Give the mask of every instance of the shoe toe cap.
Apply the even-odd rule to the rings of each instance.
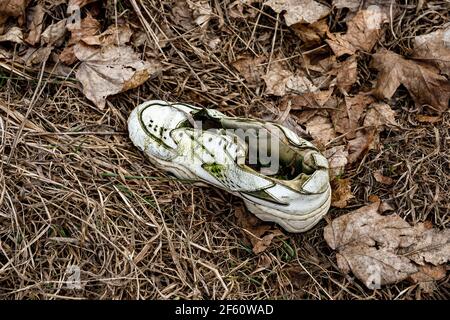
[[[326,170],[316,170],[304,184],[303,183],[302,189],[307,192],[310,193],[316,194],[325,192],[329,187],[329,178],[328,171]]]

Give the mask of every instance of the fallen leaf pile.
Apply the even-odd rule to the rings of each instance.
[[[330,8],[314,0],[268,0],[265,4],[271,7],[275,11],[279,13],[286,11],[284,15],[285,20],[287,25],[289,26],[300,23],[313,23],[326,16],[330,13]]]
[[[443,112],[447,110],[450,96],[450,81],[444,76],[439,74],[438,70],[434,66],[411,60],[408,60],[397,54],[381,48],[377,53],[373,55],[373,67],[379,70],[379,79],[373,94],[381,98],[391,98],[399,86],[402,84],[406,87],[416,102],[423,105],[428,105],[433,108],[438,112]]]
[[[271,0],[263,2],[265,7],[270,7],[299,39],[299,44],[308,51],[296,60],[277,54],[265,54],[257,56],[245,52],[232,64],[249,86],[256,87],[264,83],[266,97],[274,96],[280,97],[278,105],[281,113],[286,114],[304,128],[329,159],[331,168],[330,172],[332,179],[345,174],[345,167],[357,163],[369,150],[379,150],[384,147],[380,144],[380,133],[385,130],[400,130],[397,120],[397,111],[392,108],[390,102],[399,87],[405,86],[414,102],[437,115],[416,115],[419,122],[436,122],[440,114],[448,109],[450,94],[449,70],[450,66],[450,27],[430,33],[417,36],[413,39],[412,55],[407,58],[378,45],[384,36],[384,32],[398,8],[395,2],[389,4],[378,1],[334,0],[331,7],[320,1],[310,0]],[[327,21],[333,7],[340,9],[349,9],[344,20],[347,28],[343,31],[332,32]],[[334,206],[345,207],[350,198],[351,181],[345,181],[345,192],[339,182],[334,183]],[[359,85],[360,70],[359,61],[370,56],[369,68],[377,75],[376,80],[364,87]],[[377,176],[377,182],[387,185],[395,184],[390,177]],[[247,1],[247,3],[260,3],[263,1]]]
[[[358,0],[235,0],[228,1],[190,0],[172,1],[171,6],[161,6],[162,16],[170,22],[158,25],[147,11],[138,16],[128,9],[118,19],[113,23],[99,13],[115,9],[116,1],[83,0],[36,1],[24,0],[0,0],[0,62],[16,75],[27,75],[29,71],[37,74],[41,70],[72,80],[74,74],[77,81],[76,85],[99,110],[105,109],[109,97],[140,86],[162,70],[162,63],[180,71],[167,78],[169,82],[186,84],[190,76],[199,80],[198,88],[190,88],[198,97],[208,90],[195,70],[201,69],[203,61],[218,61],[218,68],[232,76],[232,82],[249,89],[256,100],[266,100],[275,119],[297,132],[306,132],[329,160],[332,189],[332,207],[345,208],[354,201],[351,179],[346,176],[346,170],[357,165],[371,150],[383,150],[381,140],[383,130],[401,130],[398,120],[399,107],[393,107],[399,87],[405,88],[417,106],[428,114],[418,114],[416,120],[421,123],[436,123],[448,109],[450,97],[450,28],[447,24],[423,34],[420,28],[409,40],[408,54],[401,55],[395,46],[384,45],[388,28],[395,28],[394,21],[400,7],[398,1]],[[426,223],[411,226],[395,214],[387,216],[380,214],[387,206],[376,203],[335,219],[325,230],[325,240],[337,252],[338,266],[345,273],[351,272],[368,286],[393,283],[406,279],[419,283],[441,279],[446,273],[444,264],[449,260],[449,231],[436,231]],[[255,254],[263,252],[283,234],[280,230],[247,215],[244,210],[236,209],[236,218]],[[380,169],[372,173],[373,181],[384,188],[391,188],[398,182]],[[201,58],[200,67],[175,45],[178,40]],[[236,33],[234,24],[229,21],[245,24],[253,33],[242,37]],[[166,58],[168,51],[176,54],[191,72],[186,75],[177,62]],[[125,4],[138,13],[142,5],[139,1],[130,1]],[[205,47],[202,51],[184,38],[188,34]],[[286,48],[284,39],[295,39],[293,48]],[[225,97],[231,100],[241,93],[237,90]],[[207,67],[204,73],[213,73],[216,69]],[[267,20],[274,24],[274,28],[264,25]],[[224,89],[213,94],[221,97]],[[429,6],[420,0],[418,6]]]
[[[439,120],[441,114],[448,110],[450,95],[450,27],[417,36],[412,40],[412,50],[410,56],[403,56],[381,46],[385,32],[398,9],[396,2],[348,0],[333,0],[330,7],[324,1],[306,0],[264,0],[264,6],[271,8],[279,19],[299,38],[299,43],[306,53],[297,58],[283,55],[279,53],[254,55],[244,52],[232,64],[248,86],[262,90],[265,96],[277,99],[282,121],[288,120],[304,127],[329,161],[332,190],[332,207],[345,208],[355,197],[352,192],[352,181],[345,177],[346,167],[355,165],[371,150],[381,151],[380,134],[385,130],[400,130],[396,110],[391,107],[392,99],[400,86],[406,88],[414,102],[433,115],[416,115],[419,122],[433,123]],[[449,258],[449,232],[432,229],[427,223],[411,226],[397,215],[383,216],[377,212],[390,207],[386,204],[377,203],[334,220],[325,230],[326,241],[337,253],[339,268],[345,273],[351,272],[370,287],[398,282],[407,278],[430,291],[429,282],[443,278],[446,274],[446,262]],[[346,28],[342,31],[332,31],[327,19],[333,7],[347,10],[345,20]],[[360,61],[368,58],[370,70],[376,75],[376,79],[362,86]],[[386,188],[393,187],[397,181],[380,170],[373,172],[373,180]]]
[[[369,288],[374,289],[382,285],[391,284],[407,279],[414,282],[424,283],[442,279],[446,274],[446,264],[450,259],[450,229],[440,231],[435,229],[428,223],[422,223],[412,226],[396,214],[386,215],[381,214],[381,206],[379,201],[349,213],[341,216],[333,220],[324,230],[324,236],[327,243],[332,249],[337,251],[336,256],[339,269],[345,273],[351,272]]]
[[[39,4],[28,8],[29,1],[19,0],[0,0],[0,43],[15,43],[23,46],[19,51],[18,61],[23,61],[26,66],[33,66],[45,63],[48,70],[52,70],[52,66],[57,65],[75,66],[75,76],[80,81],[84,95],[102,110],[105,106],[107,97],[139,86],[160,70],[160,64],[153,60],[143,60],[130,43],[134,32],[126,23],[118,25],[111,25],[101,34],[101,23],[88,11],[85,17],[81,19],[80,10],[90,4],[96,4],[96,0],[68,0],[67,5],[67,16],[58,20],[49,14],[52,4],[46,4],[49,8]],[[17,18],[15,26],[5,22],[12,21],[11,17]],[[199,12],[203,13],[206,9],[198,8]],[[54,6],[59,5],[66,1],[61,1]],[[64,40],[69,33],[68,41]],[[1,54],[6,58],[9,56]],[[62,74],[68,76],[71,74]]]

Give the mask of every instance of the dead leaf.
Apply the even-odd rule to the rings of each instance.
[[[70,46],[63,49],[63,50],[59,55],[59,60],[65,64],[70,66],[70,65],[74,64],[77,60],[75,53],[74,46]]]
[[[380,197],[374,194],[370,194],[368,197],[368,200],[372,203],[379,202],[381,201]]]
[[[305,76],[301,74],[295,74],[285,68],[281,62],[275,62],[270,65],[269,71],[262,77],[266,84],[266,94],[270,94],[278,96],[282,96],[288,93],[293,93],[300,94],[308,92],[312,92],[317,91],[317,87]]]
[[[354,246],[342,248],[337,255],[337,261],[339,269],[347,274],[351,270],[356,277],[365,284],[368,289],[379,289],[381,285],[396,283],[407,278],[412,273],[417,272],[417,268],[409,262],[407,258],[395,254],[384,248],[378,249],[373,247],[353,245]]]
[[[212,50],[215,51],[219,49],[220,48],[219,44],[220,44],[222,40],[218,37],[214,37],[216,38],[211,38],[206,41],[207,46]]]
[[[18,27],[11,27],[5,34],[1,35],[0,36],[0,42],[13,42],[18,44],[22,44],[23,42],[23,35],[22,30]]]
[[[347,149],[349,154],[348,159],[350,164],[355,162],[361,157],[369,150],[374,148],[375,132],[374,130],[360,130],[356,132],[356,137],[353,139],[348,141]]]
[[[331,201],[331,205],[334,207],[340,208],[344,208],[348,205],[348,201],[353,198],[354,198],[354,196],[351,191],[351,184],[349,179],[336,179],[332,181],[331,180],[332,194]]]
[[[188,6],[192,11],[192,15],[195,20],[196,24],[202,27],[206,27],[208,23],[213,16],[213,13],[209,0],[186,0]]]
[[[419,267],[419,272],[415,273],[410,276],[412,281],[416,283],[423,282],[433,281],[437,281],[443,279],[446,275],[446,267],[443,265],[438,266],[428,265],[424,265]]]
[[[343,35],[339,34],[334,34],[328,33],[329,38],[327,42],[333,51],[338,57],[346,54],[353,55],[356,51],[361,50],[366,52],[370,52],[380,37],[381,35],[381,28],[383,24],[388,21],[387,15],[383,12],[379,6],[373,5],[364,10],[359,11],[347,24],[348,28],[346,34]]]
[[[42,6],[38,4],[28,10],[27,27],[29,31],[28,35],[25,40],[28,44],[33,45],[39,43],[43,26],[43,22],[45,14],[45,10]]]
[[[267,269],[269,268],[272,262],[272,260],[269,256],[265,255],[260,255],[258,261],[258,265],[257,263],[258,268]]]
[[[378,182],[387,185],[392,185],[394,182],[395,181],[391,178],[383,175],[381,171],[382,170],[378,170],[373,173],[373,175],[374,179]]]
[[[370,105],[370,106],[365,116],[364,121],[364,127],[369,128],[374,128],[380,131],[387,127],[398,127],[398,123],[395,119],[396,114],[387,103],[374,103]]]
[[[174,23],[180,26],[185,30],[187,31],[192,29],[196,27],[196,24],[192,22],[194,21],[193,17],[192,12],[187,3],[186,0],[177,0],[172,8],[171,12]]]
[[[377,288],[381,285],[396,283],[403,280],[412,275],[417,276],[417,272],[423,270],[417,263],[418,259],[424,266],[428,260],[438,264],[443,264],[450,260],[450,230],[437,231],[436,229],[426,229],[423,224],[412,226],[396,214],[385,216],[379,214],[380,201],[334,219],[324,230],[324,237],[328,245],[337,252],[337,261],[339,269],[345,273],[351,272],[371,289]],[[438,273],[437,269],[432,271]]]
[[[346,150],[346,146],[342,145],[340,146],[336,146],[327,150],[322,153],[327,159],[329,164],[329,168],[330,180],[332,180],[336,177],[341,176],[344,172],[345,167],[348,162],[348,151]]]
[[[34,48],[29,48],[27,54],[21,59],[25,60],[26,65],[29,66],[43,63],[43,62],[48,60],[53,49],[54,48],[50,46],[48,47],[40,47],[36,49]]]
[[[252,85],[256,85],[260,83],[265,71],[265,65],[263,65],[266,61],[268,57],[264,56],[255,57],[248,55],[241,56],[233,62],[232,61],[232,65],[244,78],[248,84]]]
[[[288,26],[299,23],[313,23],[327,16],[330,12],[330,8],[320,3],[313,0],[270,0],[264,3],[271,7],[275,12],[280,13],[283,11],[287,11],[284,15],[285,21]]]
[[[314,92],[310,92],[299,95],[287,95],[282,99],[281,104],[282,105],[281,110],[289,104],[290,110],[302,110],[314,108],[322,108],[332,98],[333,88],[328,90],[318,91]]]
[[[82,62],[76,73],[76,78],[83,84],[83,92],[87,98],[96,104],[100,109],[104,108],[107,97],[136,87],[142,84],[152,75],[158,71],[160,67],[158,63],[154,62],[147,62],[140,59],[138,54],[130,47],[122,46],[109,46],[100,49],[78,44],[75,49],[75,56]]]
[[[61,20],[56,23],[52,24],[45,29],[41,36],[41,44],[45,44],[59,46],[61,45],[63,40],[66,33],[66,25],[67,19],[62,19],[64,20]]]
[[[99,21],[92,17],[88,12],[88,15],[78,23],[77,22],[71,23],[69,20],[66,25],[67,29],[71,32],[71,37],[68,42],[68,45],[72,45],[77,43],[84,38],[91,36],[97,35],[100,31],[101,26]]]
[[[388,127],[397,127],[398,125],[395,119],[395,112],[385,103],[370,103],[374,100],[371,97],[361,94],[354,97],[345,97],[345,109],[341,108],[332,112],[332,119],[337,132],[346,133],[342,131],[351,132],[345,136],[352,139],[348,141],[349,163],[353,163],[369,150],[377,149],[379,144],[379,133]],[[365,128],[364,130],[354,131],[359,125],[359,121],[368,103],[370,105],[365,115],[363,125]],[[353,106],[349,108],[348,105]]]
[[[297,23],[292,25],[291,28],[302,41],[309,46],[317,45],[321,43],[327,32],[329,30],[327,21],[325,18],[310,24]]]
[[[341,216],[333,220],[324,230],[324,236],[327,243],[333,250],[338,250],[346,246],[354,244],[357,242],[362,245],[373,246],[378,243],[380,246],[384,246],[392,248],[396,248],[400,246],[406,247],[413,244],[412,240],[405,237],[414,233],[409,224],[397,215],[383,216],[378,213],[380,202],[376,202]],[[388,232],[378,232],[388,227]]]
[[[12,53],[3,49],[4,48],[0,48],[0,59],[10,59],[12,57]]]
[[[280,124],[286,127],[292,131],[300,137],[307,138],[311,138],[309,134],[299,124],[300,124],[297,117],[292,116],[290,113],[286,115],[288,116],[283,120],[285,121],[279,121],[283,119],[277,119]],[[274,119],[272,118],[272,120],[276,120]]]
[[[336,64],[334,68],[329,74],[336,75],[336,83],[338,88],[347,93],[356,82],[358,74],[356,56],[352,55],[342,62]]]
[[[450,229],[445,229],[440,231],[434,228],[430,229],[423,223],[419,223],[414,229],[417,234],[414,243],[406,249],[402,249],[401,253],[405,255],[417,264],[422,266],[427,264],[431,264],[437,266],[446,263],[450,258]]]
[[[253,248],[253,253],[258,254],[266,250],[270,245],[272,241],[275,237],[283,235],[282,231],[277,228],[273,229],[271,225],[260,220],[246,210],[242,207],[236,207],[234,214],[237,220],[237,224],[242,228],[246,237],[250,242]]]
[[[28,4],[29,0],[0,0],[0,34],[2,34],[4,30],[5,23],[9,17],[13,17],[18,18],[18,26],[22,26],[25,20],[25,10]]]
[[[228,11],[228,15],[232,18],[239,19],[251,19],[256,17],[258,13],[258,10],[250,6],[252,5],[250,4],[262,2],[262,0],[235,0],[227,7]]]
[[[248,231],[252,234],[258,238],[271,229],[271,225],[259,219],[254,215],[246,210],[243,206],[236,206],[234,213],[235,218],[236,216],[237,225],[242,228]]]
[[[414,283],[418,283],[420,288],[426,293],[432,293],[436,288],[435,282],[443,279],[446,275],[446,267],[443,265],[439,266],[426,265],[422,266],[419,266],[419,272],[410,275],[409,279]]]
[[[445,29],[440,30],[427,34],[415,37],[414,40],[414,50],[413,57],[429,63],[433,65],[439,69],[441,73],[445,74],[450,77],[450,26]]]
[[[71,65],[77,61],[75,53],[74,46],[79,43],[83,38],[87,38],[93,36],[98,35],[100,31],[100,25],[99,21],[94,18],[88,13],[88,14],[80,23],[68,21],[66,23],[66,27],[71,33],[71,38],[69,39],[67,47],[65,47],[59,56],[60,61],[68,65]]]
[[[378,80],[373,93],[378,97],[390,99],[394,94],[398,87],[402,84],[406,87],[416,103],[431,106],[433,110],[440,113],[447,110],[450,96],[450,82],[443,76],[439,75],[436,69],[429,65],[422,64],[416,61],[408,60],[397,54],[382,48],[377,53],[373,55],[372,66],[379,70]]]
[[[113,25],[109,26],[107,30],[99,35],[89,35],[82,38],[80,40],[87,44],[93,46],[98,45],[104,46],[111,45],[115,45],[119,46],[124,45],[130,42],[131,37],[133,33],[130,27],[126,24],[122,24],[120,25]]]
[[[255,241],[253,247],[253,251],[256,255],[257,254],[264,252],[270,245],[273,239],[278,236],[283,235],[283,233],[278,229],[276,229],[265,235],[259,240]]]
[[[353,97],[346,96],[343,102],[340,103],[336,109],[330,112],[332,122],[337,133],[345,134],[348,139],[351,139],[357,136],[356,135],[355,130],[360,126],[359,121],[364,112],[367,108],[374,100],[371,96],[363,94],[359,94]]]
[[[320,145],[325,145],[329,142],[336,138],[336,133],[332,124],[329,118],[321,115],[317,115],[312,118],[306,123],[306,129],[309,134],[313,137],[315,143],[322,144]]]
[[[329,73],[332,69],[334,67],[337,65],[336,60],[336,56],[333,55],[325,57],[326,58],[321,58],[314,55],[304,55],[303,54],[301,63],[302,67],[303,68],[309,71],[315,71],[319,73]]]
[[[232,18],[238,19],[236,18],[244,19],[246,18],[244,14],[244,1],[240,0],[236,0],[229,4],[227,8],[229,16]]]
[[[379,212],[382,213],[388,211],[394,211],[394,207],[388,202],[387,201],[383,201],[383,203],[382,201],[379,208]]]
[[[442,118],[439,116],[420,115],[416,115],[416,120],[423,123],[435,123],[441,121]]]

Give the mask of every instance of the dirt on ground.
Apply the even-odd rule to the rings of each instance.
[[[317,1],[330,10],[324,17],[325,32],[313,31],[309,39],[301,39],[284,11],[277,11],[259,1],[182,1],[148,0],[144,1],[82,1],[81,17],[92,16],[100,23],[102,33],[111,25],[128,24],[132,32],[131,45],[142,60],[156,62],[158,70],[146,81],[130,90],[119,89],[102,103],[88,98],[75,74],[80,61],[67,62],[62,70],[47,61],[57,61],[73,35],[67,32],[61,45],[52,44],[52,54],[37,64],[19,59],[22,44],[1,42],[0,60],[0,299],[383,299],[450,299],[450,274],[426,287],[409,280],[371,290],[350,273],[345,275],[337,266],[335,253],[324,240],[324,227],[335,218],[372,202],[375,197],[392,207],[393,211],[412,224],[427,221],[440,230],[450,227],[450,117],[447,110],[436,110],[431,103],[418,103],[412,88],[403,82],[391,97],[370,94],[382,70],[372,65],[374,53],[383,48],[409,59],[414,53],[413,38],[448,27],[450,7],[449,1],[371,1],[386,10],[390,22],[384,23],[372,47],[341,55],[332,49],[333,34],[349,34],[348,19],[367,7],[365,0],[354,10],[334,5],[334,1]],[[365,93],[379,103],[387,103],[395,113],[396,128],[387,125],[374,136],[376,147],[366,147],[347,161],[344,170],[334,177],[333,186],[337,203],[317,226],[303,234],[288,233],[274,224],[262,222],[247,212],[241,200],[215,188],[200,187],[181,181],[153,167],[128,138],[127,117],[135,106],[150,99],[185,102],[219,110],[227,114],[272,120],[289,125],[305,138],[315,142],[323,152],[337,145],[347,149],[351,138],[339,132],[323,142],[303,118],[310,109],[292,109],[287,100],[299,94],[270,84],[268,65],[281,62],[284,74],[318,79],[323,71],[310,60],[331,57],[340,65],[354,56],[357,70],[355,81],[334,87],[328,83],[323,90],[342,100]],[[67,17],[67,1],[31,1],[27,6],[40,5],[45,9],[44,28]],[[276,234],[262,250],[255,250],[255,244],[270,232]],[[335,191],[343,185],[350,194],[344,199]],[[239,68],[236,60],[261,58]],[[306,62],[316,67],[309,76],[304,68]],[[69,282],[78,274],[80,283]],[[207,7],[189,6],[200,2]]]

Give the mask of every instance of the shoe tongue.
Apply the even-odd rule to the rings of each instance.
[[[180,122],[175,128],[186,128],[203,129],[201,130],[212,128],[222,128],[220,120],[211,116],[207,109],[201,109],[194,112],[186,112],[184,115],[186,119]]]

